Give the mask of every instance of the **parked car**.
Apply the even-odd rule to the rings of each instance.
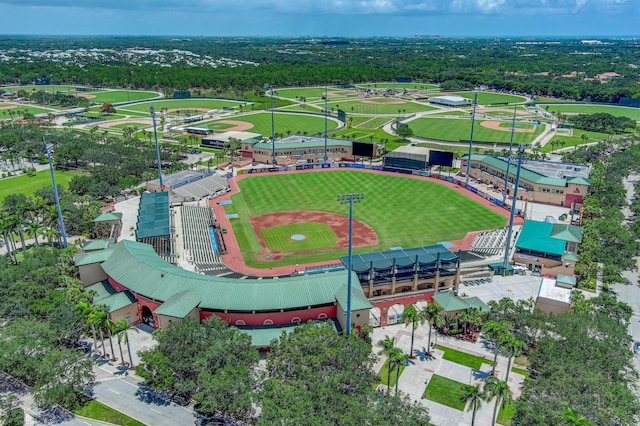
[[[634,344],[634,353],[636,354],[640,354],[640,341],[636,341]]]
[[[202,151],[198,149],[192,149],[188,150],[188,153],[191,154],[198,154],[202,153]]]

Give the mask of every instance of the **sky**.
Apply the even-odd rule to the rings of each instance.
[[[355,37],[437,35],[454,37],[461,36],[632,36],[640,34],[637,24],[640,13],[640,0],[102,0],[0,0],[1,34],[71,35],[165,35],[188,36],[335,36]]]

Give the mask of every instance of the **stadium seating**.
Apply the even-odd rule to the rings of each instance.
[[[216,196],[228,192],[229,188],[226,178],[216,175],[212,175],[206,177],[179,187],[172,189],[172,192],[178,196],[182,197],[184,201],[197,200],[210,196]]]
[[[187,257],[195,266],[197,272],[202,272],[208,275],[215,275],[226,274],[231,272],[223,263],[218,253],[216,253],[209,229],[215,225],[215,214],[213,209],[207,207],[181,206],[182,226],[182,231],[184,239],[184,248],[187,253]]]

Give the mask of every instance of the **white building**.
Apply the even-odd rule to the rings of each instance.
[[[471,105],[472,101],[469,99],[459,96],[453,96],[447,95],[445,96],[435,96],[430,98],[430,103],[441,105],[453,107],[457,107],[462,106]]]

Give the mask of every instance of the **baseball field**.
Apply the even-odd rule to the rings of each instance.
[[[325,126],[324,117],[316,115],[276,113],[274,117],[275,132],[284,134],[295,133],[312,135],[324,131]],[[252,126],[248,131],[265,135],[271,135],[271,113],[256,113],[254,114],[242,115],[230,117],[233,121],[250,123]],[[207,121],[198,123],[198,126],[208,125],[210,129],[216,129],[217,121]],[[339,125],[336,121],[329,119],[327,125],[329,130],[335,129]]]
[[[334,261],[348,251],[348,205],[337,203],[337,195],[352,192],[365,193],[363,201],[354,205],[354,254],[399,247],[408,248],[463,238],[469,231],[498,228],[505,225],[507,219],[451,188],[436,182],[388,174],[349,170],[336,170],[272,175],[248,176],[238,181],[240,192],[232,196],[233,204],[223,206],[227,214],[236,213],[239,217],[230,221],[247,265],[260,268],[325,261]]]
[[[468,141],[471,133],[471,119],[463,119],[426,118],[420,118],[407,123],[413,131],[414,135],[429,139],[454,142],[464,141]],[[509,143],[511,135],[510,128],[511,123],[494,121],[476,120],[474,128],[474,141],[489,143]],[[544,126],[535,126],[535,129],[530,128],[525,128],[527,123],[522,123],[523,127],[519,128],[516,122],[516,131],[514,135],[514,143],[522,143],[527,144],[532,142],[543,130]],[[496,123],[492,127],[499,127],[499,130],[487,127],[488,123]],[[505,123],[506,127],[500,126]]]
[[[553,113],[576,114],[584,114],[607,113],[618,117],[621,116],[627,117],[640,122],[640,109],[636,108],[624,107],[608,105],[569,104],[545,104],[540,106],[544,109]]]

